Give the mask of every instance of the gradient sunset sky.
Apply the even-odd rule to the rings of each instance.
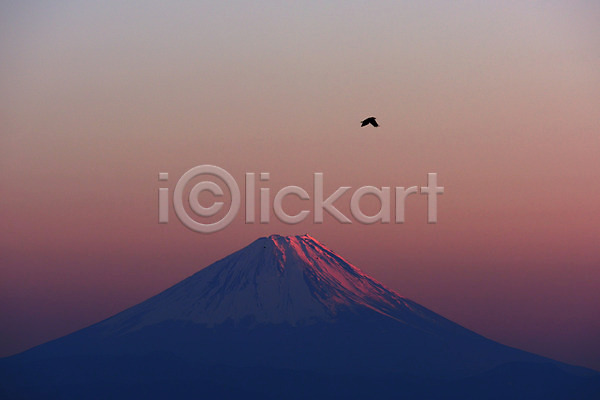
[[[263,235],[308,233],[387,286],[454,321],[502,343],[563,361],[600,370],[600,22],[600,2],[590,1],[388,1],[134,2],[1,2],[0,11],[0,214],[4,226],[0,233],[0,356],[7,356],[84,327],[142,301]],[[274,192],[286,185],[299,185],[312,194],[313,172],[324,173],[326,195],[341,186],[426,186],[428,172],[436,172],[445,192],[438,200],[438,224],[427,224],[426,196],[414,195],[406,200],[406,224],[343,225],[329,217],[319,226],[310,217],[302,224],[244,224],[243,208],[229,228],[206,236],[186,229],[171,211],[169,224],[157,224],[157,192],[160,187],[172,188],[186,170],[203,163],[223,167],[243,186],[245,172],[270,172],[270,181],[256,183]],[[360,128],[361,119],[374,115],[382,126]],[[293,214],[308,203],[290,199],[287,208]],[[347,210],[350,194],[341,197],[339,210]],[[373,199],[365,199],[365,211],[378,208]],[[169,172],[169,182],[158,182],[158,172]]]

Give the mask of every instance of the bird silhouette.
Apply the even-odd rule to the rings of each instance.
[[[361,122],[361,127],[363,127],[369,124],[370,124],[375,127],[377,127],[379,126],[375,119],[375,117],[369,117],[362,121]]]

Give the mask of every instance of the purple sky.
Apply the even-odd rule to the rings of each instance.
[[[600,211],[600,4],[594,1],[466,2],[331,1],[284,4],[278,2],[209,4],[109,1],[94,5],[63,1],[4,4],[0,6],[0,213],[5,226],[0,233],[0,356],[10,355],[103,319],[160,291],[263,235],[308,233],[392,289],[491,339],[563,361],[600,369]],[[287,185],[299,185],[311,193],[313,172],[324,172],[326,194],[341,186],[425,186],[428,172],[436,172],[446,191],[439,199],[437,225],[427,224],[425,195],[407,199],[405,224],[343,225],[329,217],[319,226],[308,220],[294,227],[274,221],[267,225],[244,225],[243,212],[223,231],[205,236],[184,228],[171,211],[169,225],[157,224],[157,191],[160,186],[173,189],[178,178],[191,167],[209,163],[227,169],[242,187],[245,172],[269,172],[271,180],[258,185],[274,192]],[[359,128],[360,119],[376,115],[380,128]],[[304,203],[288,199],[289,213],[300,210]],[[365,198],[365,211],[377,210],[377,203]],[[169,172],[169,182],[158,182],[158,172]]]

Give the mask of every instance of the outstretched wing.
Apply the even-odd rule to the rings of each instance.
[[[379,126],[375,120],[375,117],[369,117],[362,121],[361,122],[361,127],[363,127],[370,124],[374,126],[374,127],[378,127]]]

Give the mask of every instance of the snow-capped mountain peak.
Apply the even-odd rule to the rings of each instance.
[[[120,331],[125,323],[130,331],[169,320],[180,320],[212,326],[227,322],[254,324],[266,323],[275,324],[286,323],[292,325],[335,320],[340,312],[351,313],[373,311],[403,321],[405,312],[422,312],[421,307],[386,288],[309,235],[295,236],[272,235],[258,239],[246,247],[211,265],[154,297],[103,322],[104,327],[118,327]]]
[[[386,288],[310,236],[273,236],[259,239],[155,296],[108,319],[0,362],[0,398],[3,387],[35,394],[26,398],[49,398],[60,392],[62,398],[173,398],[177,392],[185,398],[197,398],[199,393],[209,398],[395,398],[408,392],[408,398],[489,398],[489,392],[496,398],[573,398],[574,389],[587,391],[591,395],[574,397],[596,399],[600,382],[593,373],[499,344],[460,326]],[[244,388],[243,394],[231,395],[231,384]],[[281,388],[281,392],[273,392],[265,386],[265,382]],[[504,394],[496,396],[499,381]],[[556,389],[563,390],[564,396],[555,397]],[[126,390],[136,384],[135,393]],[[464,396],[468,386],[473,394]]]

